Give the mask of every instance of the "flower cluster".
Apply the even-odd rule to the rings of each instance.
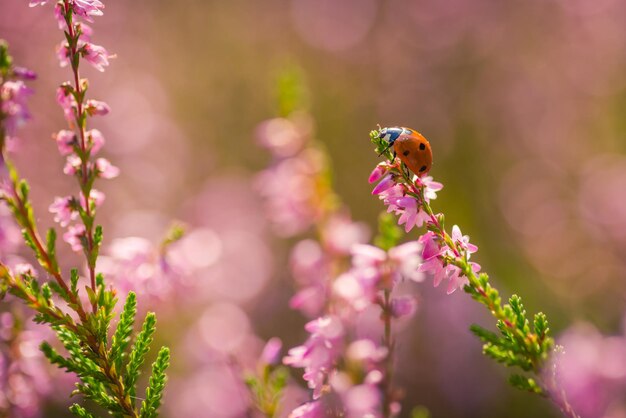
[[[463,234],[458,226],[454,225],[450,233],[446,232],[443,214],[435,214],[430,205],[442,185],[433,181],[431,177],[414,175],[389,149],[389,144],[381,138],[378,131],[371,131],[370,137],[379,155],[384,155],[388,161],[377,165],[370,177],[370,183],[378,181],[372,193],[380,198],[387,207],[387,211],[398,215],[398,224],[404,224],[407,232],[415,226],[425,226],[426,230],[417,241],[421,248],[422,262],[416,271],[431,274],[435,287],[447,279],[449,294],[460,288],[486,307],[498,321],[499,335],[474,324],[470,329],[485,343],[483,349],[485,354],[506,365],[519,368],[535,376],[512,375],[510,382],[518,388],[547,396],[569,417],[578,417],[568,401],[564,391],[551,381],[545,379],[544,372],[547,361],[554,348],[554,341],[548,334],[549,330],[546,316],[542,312],[535,315],[531,326],[520,297],[514,294],[504,306],[498,291],[490,285],[488,275],[480,272],[482,267],[469,259],[479,248],[471,243],[468,236]]]
[[[308,323],[305,328],[310,335],[303,345],[291,349],[283,363],[304,369],[304,379],[313,391],[313,401],[293,411],[292,417],[324,416],[322,411],[336,410],[350,417],[370,416],[375,417],[388,417],[399,413],[398,399],[391,386],[391,362],[394,343],[391,328],[393,319],[412,315],[416,308],[414,297],[408,295],[392,296],[397,284],[404,279],[422,281],[422,275],[419,271],[421,244],[410,242],[385,251],[375,246],[360,244],[352,245],[351,268],[331,280],[329,292],[326,296],[324,315]],[[355,326],[360,315],[369,309],[378,309],[382,320],[377,326],[380,339],[359,337]],[[383,341],[380,345],[376,341]]]
[[[265,203],[265,213],[279,235],[291,236],[305,231],[321,218],[331,202],[328,198],[328,170],[324,154],[310,144],[312,129],[310,118],[302,113],[288,118],[278,118],[263,122],[257,130],[258,142],[273,154],[274,160],[270,166],[258,174],[256,181],[257,188]]]
[[[4,41],[0,39],[0,120],[3,130],[0,134],[3,142],[2,146],[4,147],[5,138],[10,140],[15,138],[18,128],[24,124],[30,117],[30,113],[27,106],[27,98],[34,92],[24,82],[36,79],[36,74],[28,69],[14,66],[8,52],[8,47]]]
[[[92,187],[97,178],[111,179],[119,175],[119,169],[104,158],[94,158],[103,146],[105,141],[101,132],[96,129],[87,129],[88,118],[99,115],[106,115],[110,109],[104,102],[85,98],[90,83],[78,75],[81,59],[86,61],[102,72],[108,64],[110,56],[104,48],[91,42],[93,31],[85,22],[93,22],[93,17],[102,15],[103,4],[97,0],[69,0],[55,2],[55,14],[60,28],[66,32],[65,41],[56,49],[61,67],[70,66],[75,80],[62,83],[57,90],[56,98],[68,122],[70,129],[62,129],[54,135],[60,155],[67,157],[63,173],[76,178],[80,187],[79,197],[71,196],[57,197],[49,209],[55,215],[54,220],[67,229],[62,238],[75,250],[84,253],[88,263],[91,286],[95,288],[95,263],[99,249],[101,235],[94,223],[97,208],[104,202],[104,194]],[[35,0],[30,2],[30,7],[47,4],[47,0]],[[71,224],[80,218],[80,223]]]
[[[71,389],[70,381],[65,382],[51,369],[39,347],[42,340],[49,338],[51,333],[42,326],[36,326],[29,321],[26,321],[16,312],[4,312],[0,314],[0,415],[18,418],[35,418],[41,416],[42,404],[57,391],[59,385],[65,390]]]

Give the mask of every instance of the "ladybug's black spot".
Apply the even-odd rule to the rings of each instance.
[[[427,168],[427,166],[423,166],[418,170],[421,172],[425,171]]]
[[[408,156],[410,154],[409,150],[407,150],[403,152],[404,157],[405,156]]]
[[[419,148],[421,150],[425,150],[426,147],[424,143],[420,143]]]

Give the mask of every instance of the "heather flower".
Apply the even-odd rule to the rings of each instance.
[[[458,248],[460,248],[470,254],[477,251],[478,247],[474,245],[469,242],[469,236],[463,235],[460,229],[457,225],[454,225],[452,229],[451,236],[452,240],[456,243]]]
[[[99,206],[103,203],[105,198],[105,194],[95,189],[91,189],[90,194],[89,203],[91,208],[95,208]],[[81,191],[80,196],[81,207],[85,210],[87,209],[87,203],[85,200],[84,196]]]
[[[75,154],[72,154],[67,157],[65,167],[64,165],[63,172],[67,175],[75,175],[80,170],[81,166],[81,161],[79,157]]]
[[[60,67],[64,68],[68,66],[70,63],[70,59],[71,53],[68,42],[61,42],[63,43],[59,44],[56,51],[57,57],[59,61]]]
[[[391,303],[391,313],[394,318],[410,317],[414,315],[416,311],[417,307],[417,303],[414,297],[410,296],[400,296],[392,298]]]
[[[75,14],[84,18],[89,22],[93,22],[92,16],[102,16],[103,14],[102,10],[105,6],[101,1],[97,0],[72,0],[72,8]]]
[[[49,1],[47,0],[31,0],[29,3],[29,7],[35,7],[39,5],[44,5]]]
[[[61,155],[66,156],[74,152],[74,147],[78,145],[76,133],[68,130],[60,130],[54,137],[57,144],[58,149]]]
[[[621,398],[626,388],[626,338],[622,335],[604,336],[592,325],[583,323],[574,325],[562,334],[558,341],[565,347],[564,352],[556,356],[553,360],[553,369],[556,374],[556,381],[570,396],[572,405],[583,417],[598,418],[604,417],[610,405]]]
[[[18,78],[22,80],[26,80],[31,81],[36,79],[37,77],[36,73],[33,71],[23,67],[22,67],[17,66],[13,67],[13,75]]]
[[[97,115],[102,116],[106,115],[110,112],[110,108],[105,102],[90,99],[85,102],[85,111],[91,116]]]
[[[109,65],[109,60],[110,56],[104,47],[90,43],[86,43],[81,49],[81,53],[83,57],[99,71],[103,72],[105,67]]]
[[[72,196],[67,196],[65,197],[56,197],[53,202],[49,207],[49,211],[54,214],[54,221],[59,223],[62,227],[66,227],[70,222],[74,220],[78,217],[78,213],[76,212],[74,200]]]
[[[284,364],[305,369],[303,377],[308,384],[309,388],[313,389],[313,398],[318,399],[321,395],[323,387],[328,377],[328,373],[332,370],[341,353],[345,331],[340,319],[334,316],[324,316],[306,324],[305,329],[311,334],[304,345],[290,349],[287,356],[283,360]]]
[[[106,179],[110,179],[114,178],[118,176],[120,172],[119,168],[112,165],[107,159],[103,158],[98,158],[95,163],[96,170],[99,177]]]
[[[0,113],[3,117],[3,124],[6,131],[6,135],[10,138],[15,136],[17,130],[24,122],[30,118],[30,114],[27,107],[26,102],[27,97],[32,94],[32,90],[26,86],[24,82],[20,80],[14,81],[7,81],[0,85],[0,95],[2,107],[0,109]]]
[[[260,357],[260,361],[264,364],[269,365],[274,365],[278,363],[280,359],[280,353],[282,349],[282,341],[278,338],[274,337],[274,338],[269,339],[264,347]]]
[[[326,418],[327,416],[324,409],[324,403],[319,400],[315,401],[308,402],[302,405],[295,409],[289,414],[288,418]]]
[[[86,238],[86,230],[84,224],[77,224],[69,227],[67,231],[63,234],[63,238],[71,247],[73,251],[79,252],[83,250],[83,242]]]
[[[318,216],[319,209],[316,205],[316,200],[315,178],[321,170],[321,156],[312,150],[306,150],[294,157],[282,160],[257,175],[256,188],[265,199],[266,213],[272,223],[276,225],[276,232],[287,237],[308,229]]]
[[[326,250],[333,254],[340,255],[346,255],[350,254],[351,248],[357,244],[364,244],[368,239],[370,234],[369,229],[365,224],[353,221],[347,216],[339,215],[335,215],[328,219],[322,227],[323,243]]]
[[[369,177],[368,182],[371,184],[376,182],[380,180],[388,171],[389,170],[387,162],[381,162],[383,163],[379,163],[371,173]],[[372,194],[376,194],[378,193],[374,193]]]
[[[90,149],[90,154],[93,155],[97,154],[99,150],[103,147],[105,141],[104,137],[100,131],[96,129],[93,129],[86,132],[86,136]]]
[[[71,92],[71,86],[64,84],[58,88],[56,98],[58,103],[63,110],[66,119],[70,122],[74,121],[75,113],[77,108],[77,104],[75,99]]]
[[[373,196],[374,195],[379,195],[382,193],[395,186],[396,184],[392,175],[387,175],[378,183],[372,191]]]

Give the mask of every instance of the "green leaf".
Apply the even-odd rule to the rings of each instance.
[[[110,358],[115,362],[118,369],[120,370],[124,352],[129,344],[134,324],[137,306],[135,293],[131,292],[128,295],[121,314],[118,325],[111,341]]]
[[[77,404],[74,404],[70,406],[69,410],[75,415],[82,418],[94,418],[96,417],[87,411],[81,406]]]
[[[534,379],[517,374],[514,374],[509,377],[509,382],[512,386],[525,391],[538,394],[543,394],[544,392],[542,388],[538,385]]]
[[[135,386],[140,373],[140,367],[143,363],[145,359],[145,356],[149,350],[149,345],[151,344],[153,335],[156,329],[156,317],[154,313],[149,312],[144,320],[141,332],[139,333],[130,353],[128,363],[126,367],[126,375],[124,380],[125,392],[133,398],[136,394]]]
[[[476,324],[472,324],[470,327],[470,331],[484,342],[489,343],[496,345],[500,345],[500,337],[494,333],[484,328],[483,328]]]
[[[164,390],[167,378],[165,371],[169,365],[170,353],[168,347],[162,347],[159,352],[156,360],[152,366],[152,372],[146,392],[146,399],[142,402],[142,406],[140,414],[140,418],[156,418],[157,416]]]
[[[73,269],[70,271],[71,291],[74,295],[76,295],[78,291],[77,289],[79,277],[79,274],[77,269]]]

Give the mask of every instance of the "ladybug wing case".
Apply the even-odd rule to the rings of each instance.
[[[394,149],[396,153],[401,160],[412,172],[419,176],[427,175],[432,165],[432,151],[430,145],[426,139],[419,134],[415,133],[414,135],[408,136],[403,135],[394,142]]]

